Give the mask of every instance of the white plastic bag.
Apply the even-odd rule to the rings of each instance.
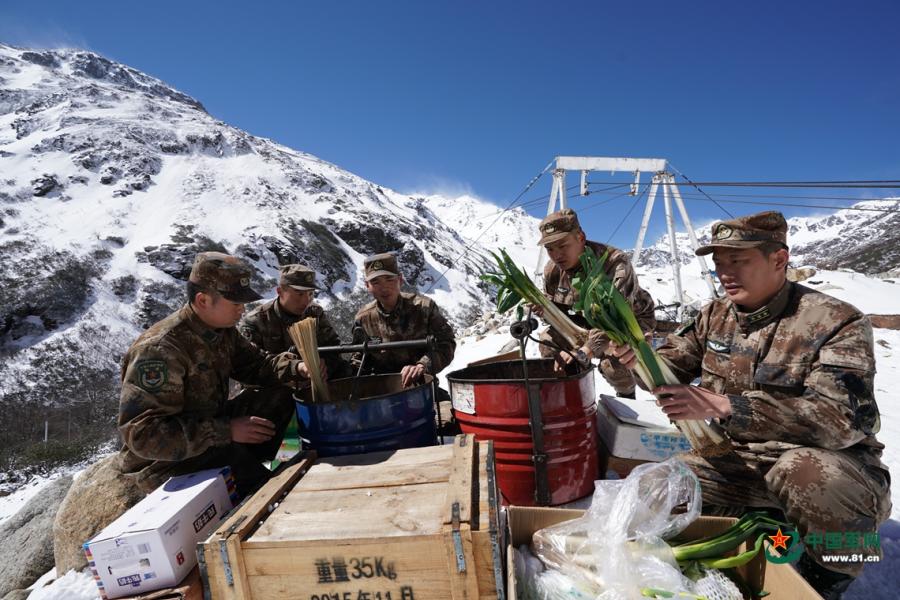
[[[540,530],[534,534],[533,541],[536,555],[548,566],[573,580],[579,589],[592,589],[595,597],[603,600],[641,598],[641,590],[645,588],[663,589],[672,592],[693,592],[694,584],[681,574],[670,548],[663,539],[676,535],[699,516],[701,508],[701,495],[699,482],[691,470],[679,459],[670,459],[661,463],[650,463],[639,466],[625,480],[597,481],[590,507],[582,517]]]

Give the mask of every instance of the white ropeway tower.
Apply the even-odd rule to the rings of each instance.
[[[642,220],[632,258],[633,266],[637,265],[658,190],[662,186],[667,228],[672,256],[672,266],[678,301],[677,319],[683,318],[684,300],[679,257],[675,234],[675,221],[672,209],[672,198],[677,206],[694,250],[700,248],[695,232],[673,174],[667,171],[667,160],[656,158],[592,157],[559,156],[555,158],[556,166],[553,172],[553,181],[546,214],[567,208],[566,187],[566,175],[568,171],[581,171],[581,196],[589,195],[587,173],[594,171],[614,173],[627,172],[635,174],[629,195],[637,196],[642,173],[653,173]],[[717,297],[716,288],[704,257],[697,256],[702,275],[708,286],[711,298]],[[545,251],[541,248],[535,275],[541,277],[545,260]]]

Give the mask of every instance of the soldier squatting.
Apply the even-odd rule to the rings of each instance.
[[[873,390],[875,364],[871,323],[853,306],[786,279],[788,252],[785,220],[780,213],[768,212],[713,224],[711,243],[697,251],[712,256],[726,296],[707,303],[696,318],[668,337],[659,351],[682,383],[653,390],[661,407],[671,419],[714,419],[729,436],[731,451],[720,457],[681,456],[700,479],[705,512],[730,515],[757,506],[779,511],[805,535],[837,531],[872,533],[890,516],[890,476],[880,457],[884,446],[875,438],[880,420]],[[123,358],[119,426],[124,446],[101,466],[122,490],[114,514],[104,515],[74,537],[85,540],[172,475],[218,466],[231,465],[240,494],[249,495],[270,477],[262,462],[273,457],[294,409],[293,388],[308,385],[309,372],[292,350],[287,328],[302,318],[315,317],[320,345],[341,343],[323,308],[313,301],[317,274],[304,265],[282,265],[275,297],[244,316],[244,304],[261,298],[249,285],[253,270],[235,257],[215,252],[198,253],[189,278],[185,305],[140,335]],[[402,275],[394,254],[378,254],[364,261],[365,285],[373,299],[355,315],[354,342],[435,338],[433,352],[379,350],[366,358],[367,373],[399,373],[405,387],[443,370],[454,359],[454,332],[440,308],[429,297],[401,291]],[[579,257],[587,246],[599,256],[607,252],[606,272],[631,305],[642,329],[649,335],[655,327],[654,301],[640,285],[627,255],[619,249],[587,240],[574,211],[568,209],[548,215],[540,224],[541,241],[550,259],[544,271],[544,294],[567,312],[578,298],[571,282],[580,270]],[[591,330],[583,348],[568,348],[553,328],[542,333],[542,353],[555,358],[560,370],[574,360],[596,360],[600,372],[620,396],[635,396],[634,353],[611,343],[601,330]],[[822,594],[836,597],[860,571],[864,563],[824,563],[821,548],[808,547],[799,564],[801,572]],[[347,363],[333,356],[323,362],[326,377],[345,377],[360,366],[359,354]],[[55,531],[67,528],[67,509],[80,501],[74,488],[56,516]],[[243,385],[239,392],[229,395],[230,379]]]

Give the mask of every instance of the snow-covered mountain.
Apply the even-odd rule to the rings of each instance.
[[[193,257],[199,251],[216,249],[238,255],[255,267],[254,288],[272,296],[279,264],[302,261],[316,269],[324,288],[318,299],[333,311],[335,320],[348,324],[363,297],[362,258],[384,250],[398,253],[407,283],[435,298],[459,327],[491,308],[490,290],[477,278],[490,259],[487,250],[511,238],[532,249],[537,239],[536,220],[521,211],[510,211],[491,230],[492,237],[473,242],[477,225],[500,213],[497,207],[468,196],[457,198],[408,196],[378,185],[310,155],[252,135],[209,116],[200,102],[143,73],[90,52],[71,50],[34,51],[0,45],[0,357],[0,405],[63,405],[92,393],[106,397],[115,388],[119,357],[139,332],[181,304]]]

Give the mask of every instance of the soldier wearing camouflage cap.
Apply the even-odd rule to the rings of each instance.
[[[229,379],[252,385],[298,384],[309,378],[305,365],[290,354],[268,355],[239,335],[235,327],[243,312],[245,302],[261,298],[250,286],[253,271],[245,262],[221,252],[198,253],[188,279],[188,303],[144,332],[126,352],[123,363],[119,427],[124,443],[120,455],[122,471],[131,474],[146,493],[154,489],[172,475],[228,464],[232,466],[239,492],[246,494],[263,483],[269,474],[260,462],[273,456],[280,440],[278,436],[290,417],[277,402],[274,407],[249,390],[229,400]]]
[[[571,209],[564,209],[547,215],[539,224],[541,237],[538,243],[545,248],[550,259],[545,266],[543,279],[545,295],[565,312],[569,312],[578,299],[578,295],[571,282],[582,271],[579,258],[586,247],[590,247],[598,257],[608,252],[605,268],[606,273],[630,304],[643,331],[649,333],[655,328],[655,305],[651,296],[641,288],[629,258],[623,251],[612,246],[587,240],[575,212]],[[570,315],[570,319],[579,326],[589,330],[589,338],[581,349],[568,348],[564,338],[551,328],[542,334],[541,338],[564,350],[577,351],[582,360],[594,358],[599,359],[599,371],[621,397],[634,397],[635,389],[634,378],[630,370],[621,365],[615,357],[608,352],[609,339],[601,329],[592,329],[585,319],[579,315]],[[542,344],[541,353],[545,356],[557,357],[557,366],[561,368],[575,359],[570,352],[557,352]]]
[[[431,355],[418,350],[383,350],[371,353],[365,362],[373,373],[400,373],[403,385],[407,386],[421,380],[425,374],[435,375],[452,361],[456,344],[453,330],[437,304],[428,297],[414,293],[401,292],[402,277],[396,257],[388,252],[367,257],[364,262],[364,271],[367,289],[374,300],[359,310],[355,318],[354,343],[362,343],[367,337],[370,341],[381,342],[406,341],[434,336],[435,346]],[[355,355],[351,361],[357,367],[362,359],[361,355]]]
[[[890,514],[890,476],[880,459],[884,446],[876,438],[880,420],[873,390],[875,367],[872,326],[866,316],[851,305],[785,278],[788,259],[787,224],[780,212],[765,212],[713,224],[710,242],[696,253],[711,254],[726,297],[711,301],[694,320],[670,336],[658,351],[682,383],[654,389],[662,408],[673,419],[714,419],[730,438],[731,452],[721,457],[682,456],[700,478],[705,509],[719,513],[755,507],[770,507],[781,510],[807,541],[830,534],[872,536]],[[880,554],[880,549],[821,544],[806,544],[806,553],[800,559],[800,571],[823,596],[836,598],[865,564],[847,559],[850,554]],[[613,349],[626,365],[635,365],[630,349]],[[699,376],[700,386],[687,385]]]
[[[281,353],[289,350],[293,344],[288,331],[291,325],[303,319],[311,317],[316,319],[316,333],[319,346],[330,346],[339,345],[341,341],[322,307],[313,301],[315,293],[318,289],[315,270],[301,264],[288,264],[280,267],[279,283],[276,289],[276,298],[259,306],[244,316],[238,327],[241,334],[260,348],[270,353]],[[324,358],[329,377],[336,378],[349,375],[349,366],[336,354]],[[293,410],[293,399],[289,401]]]
[[[250,388],[229,399],[230,378],[245,384],[266,386],[299,384],[308,380],[307,367],[291,354],[269,355],[243,338],[234,327],[243,313],[244,303],[261,298],[250,286],[253,271],[247,264],[232,256],[215,251],[197,254],[187,283],[188,303],[141,334],[124,355],[118,423],[123,445],[119,453],[94,465],[85,476],[91,480],[72,487],[54,519],[54,555],[61,568],[79,568],[84,555],[80,545],[171,476],[230,465],[239,495],[248,495],[268,479],[270,473],[261,462],[273,457],[293,409],[285,414],[284,405]],[[83,507],[94,502],[96,486],[104,487],[105,501],[93,507],[90,518],[84,518]]]

